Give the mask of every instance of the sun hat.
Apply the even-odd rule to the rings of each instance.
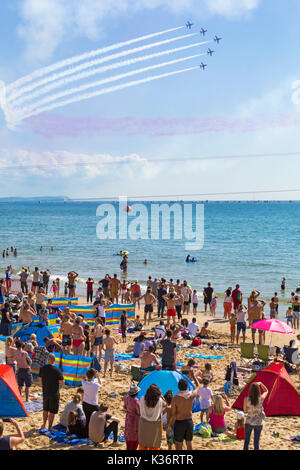
[[[244,417],[244,412],[242,411],[238,411],[237,414],[237,419],[243,419]]]
[[[141,389],[135,384],[133,382],[130,386],[128,393],[130,395],[134,395],[138,394]]]

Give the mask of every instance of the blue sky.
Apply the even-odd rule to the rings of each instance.
[[[8,127],[4,115],[0,109],[0,165],[9,168],[2,172],[1,196],[43,196],[60,194],[80,198],[126,195],[190,194],[285,189],[298,189],[299,157],[283,154],[300,151],[299,123],[299,106],[292,101],[292,83],[300,79],[299,25],[300,0],[289,0],[288,7],[280,0],[114,0],[108,2],[102,0],[3,0],[1,4],[0,35],[0,79],[7,85],[38,69],[85,52],[185,24],[188,19],[194,23],[192,32],[198,32],[203,25],[207,31],[208,40],[217,34],[223,38],[218,46],[214,43],[192,48],[185,51],[91,77],[70,87],[166,61],[207,51],[208,45],[217,52],[211,57],[200,57],[136,76],[132,80],[196,65],[202,61],[209,64],[205,72],[198,69],[63,106],[24,120],[13,128]],[[270,153],[283,153],[275,157],[192,161],[187,158]],[[148,54],[201,41],[201,34],[140,53]],[[184,29],[127,47],[133,47],[190,33]],[[270,198],[299,199],[298,192],[283,194],[271,194]],[[239,199],[252,198],[248,196],[234,197]],[[90,164],[82,167],[82,161]]]

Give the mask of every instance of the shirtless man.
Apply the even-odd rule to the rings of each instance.
[[[148,372],[149,371],[160,370],[161,366],[157,358],[156,354],[154,354],[154,347],[150,345],[148,350],[144,350],[140,355],[141,365],[141,369]],[[152,364],[155,363],[155,365]]]
[[[190,296],[192,293],[192,291],[190,287],[188,287],[187,282],[188,281],[184,281],[181,287],[181,294],[182,294],[184,298],[183,309],[183,314],[189,314],[190,304]]]
[[[178,296],[173,292],[171,293],[166,295],[162,298],[166,301],[167,307],[167,326],[169,326],[170,322],[170,318],[173,318],[173,323],[175,326],[176,320],[176,308],[175,310],[176,301],[179,300],[179,296]]]
[[[111,279],[109,283],[110,294],[113,304],[116,300],[115,304],[116,303],[118,304],[119,297],[119,293],[121,288],[121,282],[119,278],[118,279],[117,274],[114,274],[113,278]]]
[[[62,335],[62,345],[64,354],[71,354],[72,336],[73,323],[69,314],[65,314],[67,313],[65,311],[64,314],[61,326],[60,332]]]
[[[45,292],[44,288],[40,287],[36,295],[36,309],[38,314],[41,309],[42,309],[42,304],[47,297],[46,293]]]
[[[23,323],[23,326],[27,325],[25,324],[30,324],[33,320],[33,318],[36,318],[37,314],[29,304],[30,303],[26,300],[24,300],[22,307],[21,307],[19,316],[18,321]]]
[[[138,285],[138,280],[136,280],[135,283],[132,284],[131,289],[132,299],[135,305],[138,304],[138,308],[140,309],[140,305],[141,289],[139,283]]]
[[[34,293],[37,293],[40,286],[40,272],[38,267],[35,267],[35,269],[33,273],[32,272],[33,280],[33,287],[32,289]]]
[[[215,339],[215,337],[210,334],[210,332],[208,328],[208,322],[205,322],[203,327],[202,327],[200,332],[199,335],[200,338],[209,339]]]
[[[188,383],[185,379],[181,379],[178,383],[179,393],[175,394],[172,401],[170,414],[171,416],[168,424],[167,435],[171,434],[173,423],[174,425],[174,435],[176,450],[182,450],[183,445],[183,441],[186,441],[187,450],[192,450],[193,428],[192,410],[194,401],[199,392],[200,386],[199,380],[194,374],[193,370],[190,371],[197,387],[193,391],[188,391]]]
[[[104,336],[105,329],[103,325],[103,321],[101,317],[97,317],[95,321],[95,326],[92,335],[92,351],[97,357],[97,351],[99,352],[98,353],[99,363],[102,357],[103,339],[103,334]]]
[[[148,321],[148,325],[150,324],[151,316],[151,315],[153,312],[153,306],[155,301],[156,303],[156,297],[153,295],[151,287],[148,287],[146,292],[140,299],[140,301],[143,297],[145,299],[144,314],[144,323],[146,327]]]
[[[72,327],[71,334],[72,334],[73,342],[72,347],[73,345],[73,354],[76,355],[83,355],[85,343],[85,337],[83,327],[79,324],[81,323],[81,319],[77,317]]]
[[[72,271],[68,273],[68,278],[69,298],[75,297],[76,294],[75,283],[78,276],[78,273],[74,271]]]
[[[111,367],[110,371],[110,375],[112,378],[113,374],[113,370],[115,358],[115,351],[114,346],[119,343],[116,339],[110,336],[110,330],[106,328],[105,332],[105,336],[106,335],[103,341],[104,351],[105,351],[104,364],[104,372],[103,377],[105,377],[108,365],[109,362]]]
[[[249,302],[250,297],[248,300],[248,316],[249,326],[250,326],[254,323],[264,318],[264,307],[266,304],[266,302],[262,300],[257,300],[258,295]],[[263,330],[258,330],[259,336],[259,344],[263,344],[263,340],[264,332]],[[252,337],[252,341],[254,345],[255,343],[255,339],[256,331],[258,331],[254,328],[251,328]],[[251,306],[249,309],[249,305]]]

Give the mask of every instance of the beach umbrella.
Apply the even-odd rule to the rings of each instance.
[[[272,338],[272,333],[293,334],[296,332],[285,323],[279,320],[275,319],[264,319],[256,322],[251,325],[251,328],[271,332],[271,336],[270,343],[271,346]]]

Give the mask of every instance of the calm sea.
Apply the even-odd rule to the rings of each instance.
[[[82,283],[90,276],[97,280],[101,279],[106,273],[121,273],[119,265],[122,258],[113,255],[121,250],[130,251],[127,278],[131,280],[137,279],[144,285],[149,276],[188,280],[192,287],[201,290],[210,280],[216,292],[223,293],[226,288],[239,283],[243,292],[247,294],[254,288],[259,289],[264,297],[270,298],[276,290],[280,293],[280,285],[282,277],[287,277],[285,298],[300,284],[299,254],[300,216],[300,202],[244,202],[238,203],[214,202],[204,203],[204,245],[202,249],[190,254],[198,259],[198,263],[185,263],[187,253],[184,242],[172,239],[172,230],[170,240],[98,240],[96,233],[96,227],[100,219],[95,215],[99,202],[28,202],[24,203],[1,203],[0,208],[0,251],[11,246],[18,247],[18,257],[1,258],[1,275],[10,263],[17,272],[23,265],[50,270],[54,276],[65,276],[69,270],[77,270]],[[148,258],[148,265],[143,264],[144,258]],[[150,209],[150,202],[145,202],[146,207]],[[80,290],[84,291],[83,286],[79,281]],[[50,246],[54,246],[54,252],[50,251]]]

